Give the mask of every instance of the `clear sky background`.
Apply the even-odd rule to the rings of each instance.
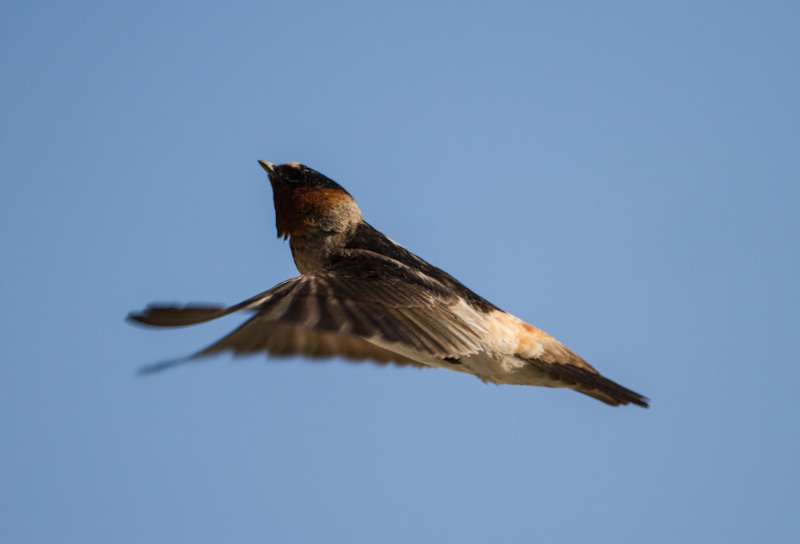
[[[800,5],[796,2],[133,2],[8,2],[0,6],[0,286],[3,301],[0,394],[0,541],[9,543],[268,542],[799,542],[800,362]],[[156,301],[236,303],[296,274],[287,244],[275,236],[271,189],[256,159],[302,162],[338,181],[355,196],[369,222],[491,301],[557,337],[609,377],[652,398],[652,409],[612,408],[570,391],[487,385],[468,375],[343,362],[217,358],[149,377],[136,377],[139,366],[193,353],[237,326],[242,316],[183,330],[149,330],[124,323],[126,313]]]

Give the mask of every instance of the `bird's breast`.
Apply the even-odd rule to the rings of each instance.
[[[274,189],[274,202],[276,214],[276,224],[279,236],[301,236],[321,230],[343,230],[362,220],[360,210],[351,196],[342,189],[337,189],[314,187],[299,187],[293,188],[276,185]]]
[[[295,264],[298,270],[302,274],[306,274],[315,272],[331,264],[331,258],[333,251],[339,247],[341,242],[337,240],[335,236],[329,235],[328,236],[311,234],[307,236],[292,236],[290,240],[290,246]]]

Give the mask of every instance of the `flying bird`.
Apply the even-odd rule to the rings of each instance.
[[[206,322],[241,310],[255,314],[232,333],[186,359],[148,366],[144,372],[160,370],[181,362],[228,351],[238,355],[266,352],[271,355],[340,356],[351,359],[425,367],[438,367],[475,375],[485,383],[529,385],[572,389],[614,406],[631,404],[648,407],[648,399],[606,378],[556,339],[480,297],[451,276],[402,247],[365,222],[354,198],[340,185],[315,170],[295,162],[278,165],[259,160],[272,185],[278,236],[288,240],[299,275],[231,307],[200,305],[152,305],[127,317],[137,323],[163,327],[185,326]]]

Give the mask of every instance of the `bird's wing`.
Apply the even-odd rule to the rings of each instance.
[[[529,358],[523,358],[526,362],[546,375],[552,380],[560,382],[561,386],[570,388],[614,406],[631,403],[648,408],[648,399],[641,395],[618,384],[602,375],[582,358],[548,335],[539,333],[549,339],[542,344],[544,348],[540,356]]]
[[[272,321],[259,313],[228,335],[196,354],[192,358],[208,356],[230,350],[234,355],[243,355],[264,352],[274,356],[302,355],[315,358],[320,358],[338,356],[357,361],[369,360],[380,364],[393,363],[403,366],[407,365],[424,366],[402,355],[380,347],[354,335],[337,333],[316,329],[309,329],[295,323],[279,321]]]
[[[227,350],[240,354],[263,352],[279,355],[298,354],[317,356],[341,355],[353,359],[370,359],[380,362],[414,363],[412,359],[393,352],[391,345],[402,346],[404,354],[410,350],[432,358],[460,357],[480,352],[480,332],[457,315],[451,307],[458,301],[444,285],[391,259],[374,255],[358,254],[322,270],[290,279],[257,296],[229,308],[205,306],[151,306],[130,318],[141,323],[158,326],[179,326],[207,321],[240,310],[250,310],[258,313],[233,332],[196,355],[203,356]]]
[[[547,374],[550,378],[562,383],[564,387],[568,387],[613,406],[626,405],[630,403],[647,408],[649,406],[647,398],[603,376],[590,367],[586,368],[566,362],[546,362],[540,359],[526,359],[530,364]]]

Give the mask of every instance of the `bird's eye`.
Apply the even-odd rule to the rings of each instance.
[[[284,179],[290,182],[299,183],[302,179],[302,173],[298,168],[285,168],[283,174]]]

